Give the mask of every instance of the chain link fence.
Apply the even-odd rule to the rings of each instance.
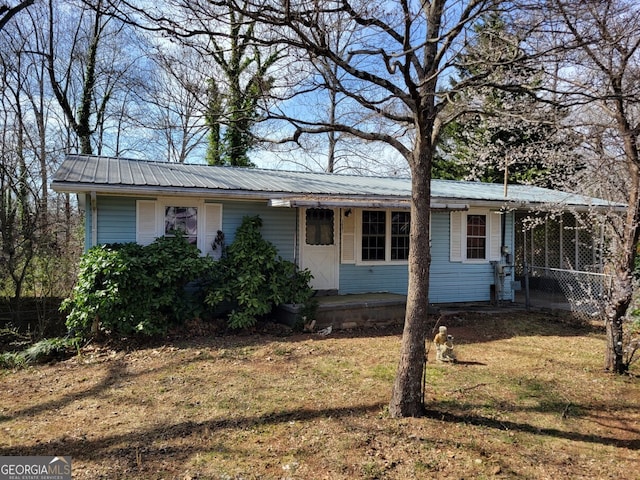
[[[535,213],[523,212],[516,214],[516,240],[515,263],[516,278],[523,278],[527,271],[529,276],[528,283],[530,289],[553,294],[562,294],[576,317],[586,320],[604,318],[606,302],[610,292],[611,278],[603,272],[605,243],[602,227],[593,221],[589,215],[577,212],[573,213]]]

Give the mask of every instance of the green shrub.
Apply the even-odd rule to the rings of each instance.
[[[300,271],[296,265],[279,257],[275,246],[261,237],[262,219],[258,216],[244,218],[236,233],[233,243],[225,248],[222,257],[215,266],[206,297],[206,303],[215,309],[224,302],[230,302],[234,307],[229,316],[228,323],[231,328],[242,328],[254,326],[259,317],[270,313],[273,307],[285,303],[306,303],[314,293],[308,284],[312,276],[308,270]]]
[[[0,354],[0,369],[14,369],[21,368],[26,366],[26,361],[22,352],[7,352]]]
[[[68,357],[77,351],[79,344],[78,339],[74,338],[58,338],[42,339],[21,352],[7,352],[0,355],[0,368],[11,369],[22,368],[31,364],[48,362],[54,360],[60,360]]]
[[[78,338],[65,338],[55,337],[57,338],[44,339],[37,342],[22,352],[21,352],[27,364],[42,363],[65,358],[77,351],[79,344]]]
[[[198,249],[179,235],[175,237],[161,237],[146,247],[134,243],[116,244],[93,247],[82,256],[77,284],[70,297],[63,302],[62,308],[69,311],[66,324],[68,329],[78,336],[85,337],[96,332],[96,327],[113,333],[126,335],[131,334],[153,335],[165,332],[172,323],[183,320],[193,313],[196,307],[185,292],[185,286],[191,281],[200,277],[214,262],[208,257],[201,257]]]

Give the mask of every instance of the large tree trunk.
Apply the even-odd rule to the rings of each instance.
[[[400,358],[389,407],[390,415],[395,418],[421,416],[424,412],[422,382],[426,360],[425,355],[425,341],[428,324],[428,306],[429,276],[431,256],[429,233],[430,218],[431,166],[431,153],[423,146],[417,154],[417,160],[412,163],[412,192],[409,258],[409,280],[404,328],[401,347]]]
[[[624,322],[630,305],[633,299],[633,275],[640,232],[638,225],[640,221],[640,162],[637,144],[637,136],[630,125],[625,112],[625,107],[621,99],[624,97],[618,81],[612,81],[613,89],[617,94],[616,109],[616,122],[622,137],[629,179],[627,212],[617,248],[616,268],[613,280],[612,296],[606,321],[606,336],[605,369],[614,373],[622,374],[628,370],[628,366],[625,362],[623,353],[624,343]]]

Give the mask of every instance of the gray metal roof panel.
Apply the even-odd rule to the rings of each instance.
[[[128,189],[144,187],[170,188],[176,193],[192,190],[246,192],[271,196],[275,194],[289,195],[394,198],[411,199],[411,180],[405,177],[377,177],[308,172],[283,171],[161,162],[97,156],[69,155],[54,175],[52,185],[54,189],[65,190],[65,185],[77,189],[86,185],[86,191],[99,186],[122,193]],[[432,199],[444,199],[529,204],[557,204],[583,206],[616,206],[604,200],[571,193],[524,185],[508,185],[508,195],[505,199],[503,185],[475,182],[432,180]]]

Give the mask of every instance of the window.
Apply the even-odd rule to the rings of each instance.
[[[407,260],[409,255],[409,243],[410,221],[410,212],[391,212],[391,260]]]
[[[160,197],[154,200],[148,199],[136,200],[136,241],[142,245],[147,245],[153,242],[156,238],[164,236],[174,236],[178,231],[183,233],[190,243],[198,247],[203,255],[210,255],[214,258],[220,258],[220,248],[213,248],[219,231],[222,231],[222,205],[189,198],[171,197]]]
[[[362,261],[385,261],[386,226],[386,211],[362,211]]]
[[[329,209],[323,209],[311,208],[306,210],[306,229],[305,236],[307,245],[334,245],[334,211]]]
[[[197,245],[197,239],[198,223],[197,219],[198,211],[198,207],[165,206],[164,236],[175,236],[176,232],[182,232],[190,244]]]
[[[502,218],[499,212],[494,212],[488,209],[476,208],[467,211],[450,211],[450,262],[486,263],[501,260],[502,230]]]
[[[410,211],[372,210],[362,210],[360,220],[360,255],[359,260],[363,262],[388,262],[395,261],[404,262],[408,259],[409,245]]]
[[[486,259],[487,233],[487,219],[486,215],[480,215],[475,214],[471,215],[467,215],[466,228],[467,233],[466,238],[466,259]]]

